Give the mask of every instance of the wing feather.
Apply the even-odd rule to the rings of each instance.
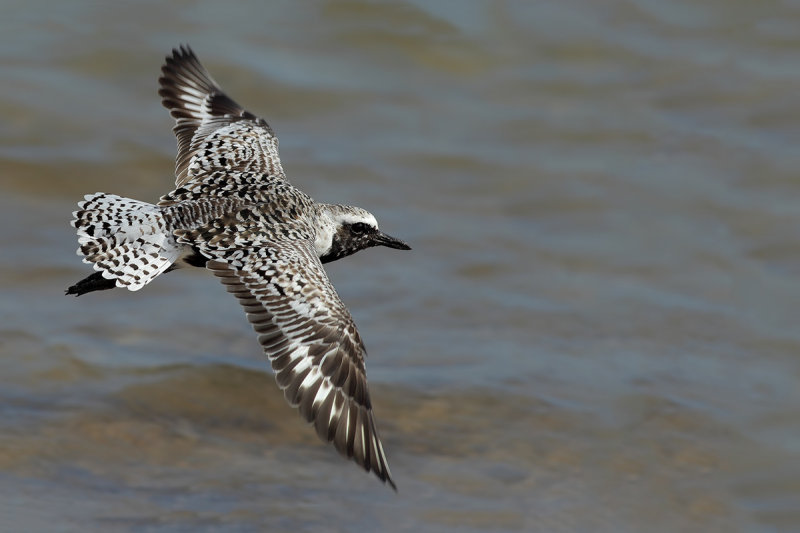
[[[252,247],[244,258],[235,264],[220,260],[209,261],[207,266],[242,304],[275,373],[276,380],[290,405],[298,407],[302,416],[311,423],[322,440],[333,443],[338,451],[395,488],[377,431],[368,390],[364,363],[366,352],[352,318],[328,279],[321,264],[308,243],[303,240]]]
[[[162,103],[177,121],[173,130],[177,138],[178,152],[176,159],[176,187],[180,187],[196,177],[216,171],[235,171],[261,173],[280,178],[285,177],[279,158],[277,138],[267,122],[247,111],[224,93],[199,61],[193,51],[187,46],[181,46],[166,58],[159,81]]]

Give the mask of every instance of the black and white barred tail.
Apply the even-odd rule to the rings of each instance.
[[[160,207],[152,204],[105,193],[85,196],[85,201],[78,203],[80,210],[74,211],[72,225],[77,230],[79,245],[77,254],[82,256],[85,263],[91,264],[97,272],[67,290],[68,294],[81,294],[95,290],[117,287],[124,287],[132,291],[138,290],[165,271],[180,257],[182,247],[177,244],[166,224]]]

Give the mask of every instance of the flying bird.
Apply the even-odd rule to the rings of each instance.
[[[188,46],[181,46],[166,58],[159,81],[162,102],[176,122],[173,130],[177,138],[176,187],[154,204],[104,193],[88,194],[73,215],[79,243],[78,254],[97,271],[65,290],[77,296],[118,286],[135,292],[163,273],[187,266],[208,268],[241,303],[273,370],[285,397],[315,429],[320,438],[396,489],[376,427],[365,372],[366,349],[352,318],[329,279],[322,265],[376,245],[409,251],[408,244],[381,231],[374,216],[360,207],[319,203],[287,181],[278,153],[278,140],[267,122],[244,109],[222,91]]]

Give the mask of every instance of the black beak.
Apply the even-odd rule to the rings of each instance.
[[[382,232],[379,231],[373,235],[371,239],[374,245],[378,245],[385,246],[396,249],[405,250],[411,250],[411,248],[408,244],[401,240],[390,236]]]

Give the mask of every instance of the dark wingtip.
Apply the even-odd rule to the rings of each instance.
[[[174,60],[181,59],[195,55],[188,43],[182,43],[172,49],[172,56],[167,58],[167,60],[174,59]]]

